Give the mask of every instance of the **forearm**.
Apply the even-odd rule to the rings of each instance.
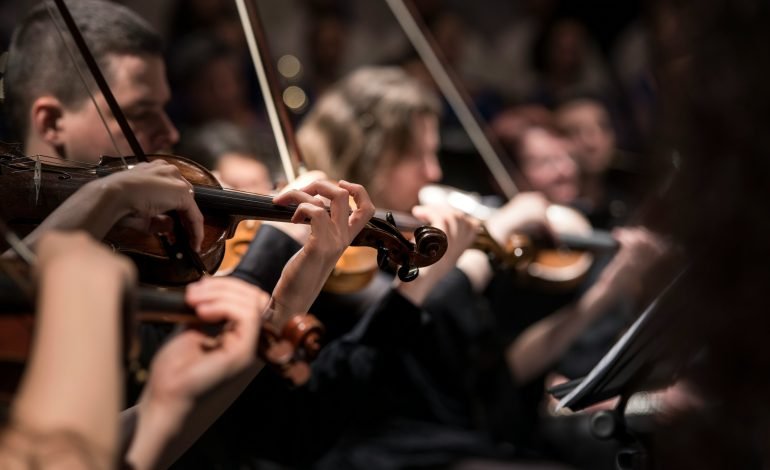
[[[94,272],[84,277],[81,266],[76,266],[71,259],[65,259],[51,266],[41,275],[37,325],[32,357],[12,410],[12,419],[27,429],[40,433],[71,432],[82,437],[84,442],[93,443],[97,449],[113,453],[117,439],[117,414],[122,400],[120,354],[120,334],[123,285],[120,276]]]
[[[66,200],[55,210],[33,231],[24,240],[28,246],[34,246],[42,235],[51,230],[82,230],[87,232],[97,240],[101,240],[115,224],[121,218],[128,214],[122,206],[118,187],[104,183],[100,180],[96,180],[85,185]]]
[[[557,361],[579,335],[600,315],[610,307],[611,301],[607,295],[604,286],[596,284],[575,303],[562,308],[526,329],[506,350],[506,361],[515,380],[520,383],[526,383],[544,372]]]
[[[300,313],[306,313],[321,291],[326,281],[334,268],[335,263],[338,257],[330,258],[323,255],[310,254],[303,248],[292,257],[286,265],[274,290],[271,300],[272,317],[269,321],[281,327],[293,315]]]
[[[173,403],[155,401],[148,393],[144,395],[137,406],[123,413],[124,430],[127,434],[123,440],[129,445],[124,458],[129,468],[138,470],[167,468],[177,460],[223,413],[243,391],[263,367],[261,363],[249,368],[237,376],[223,384],[193,404],[185,403],[183,399]]]

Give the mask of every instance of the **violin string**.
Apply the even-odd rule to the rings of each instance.
[[[19,163],[29,165],[34,164],[38,160],[44,163],[50,163],[54,165],[65,167],[68,169],[94,170],[99,166],[94,164],[75,160],[66,160],[60,157],[55,157],[43,155],[32,155],[28,156],[12,156],[5,162],[13,164]]]
[[[264,211],[272,211],[272,214],[280,215],[284,218],[290,218],[298,208],[298,204],[291,204],[283,206],[275,204],[272,197],[264,195],[242,191],[232,190],[225,190],[213,187],[197,186],[194,186],[196,195],[215,198],[220,203],[231,211],[236,211],[240,209],[253,209],[261,211],[261,215],[264,215]],[[324,207],[327,213],[331,211],[330,207]]]
[[[228,194],[230,191],[212,188],[195,186],[195,194],[205,199],[208,198],[210,202],[218,202],[224,207],[236,210],[241,209],[253,209],[262,211],[266,211],[286,217],[294,213],[297,206],[293,205],[281,206],[274,204],[271,197],[252,193]]]
[[[17,166],[10,170],[14,173],[22,173],[26,171],[35,171],[38,163],[47,163],[54,162],[59,164],[50,165],[58,169],[54,170],[50,168],[47,170],[57,171],[64,173],[78,175],[88,171],[91,175],[96,168],[96,166],[79,165],[71,166],[62,166],[60,164],[66,160],[58,159],[53,159],[40,155],[34,155],[27,157],[15,157],[3,162],[10,165],[22,165],[21,167]]]
[[[70,44],[66,39],[62,28],[59,24],[56,16],[50,3],[46,1],[46,7],[50,17],[66,50],[77,73],[90,99],[93,104],[102,123],[117,154],[123,162],[124,166],[128,166],[117,144],[117,142],[107,123],[106,119],[100,107],[97,103],[94,95],[76,58]]]
[[[263,211],[270,210],[272,215],[281,216],[277,218],[284,220],[291,217],[299,205],[293,204],[282,206],[274,203],[272,196],[237,190],[224,189],[211,185],[194,185],[195,193],[207,197],[215,198],[232,212],[241,209],[251,209]],[[14,168],[14,172],[34,171],[35,159],[39,158],[42,162],[67,163],[66,167],[62,166],[62,171],[71,176],[92,176],[92,172],[99,168],[96,164],[67,160],[57,157],[42,155],[35,155],[31,156],[13,156],[5,161],[10,164],[21,163],[29,168]],[[109,174],[119,171],[125,171],[123,167],[104,168],[104,173]],[[330,207],[325,207],[326,212],[330,211]],[[76,166],[70,166],[73,162]]]
[[[260,210],[263,214],[266,209],[270,214],[282,220],[292,217],[298,206],[294,204],[283,206],[275,204],[271,196],[237,190],[224,189],[208,185],[194,185],[196,193],[205,196],[215,198],[232,212],[241,209],[247,209]],[[98,169],[98,165],[90,163],[65,160],[59,157],[42,155],[34,155],[30,156],[10,156],[5,162],[9,164],[22,164],[28,168],[15,168],[13,172],[18,173],[29,171],[35,171],[36,158],[45,163],[53,163],[57,164],[66,163],[66,167],[62,166],[62,171],[71,176],[92,176],[92,172]],[[115,167],[113,168],[105,168],[104,172],[108,174],[118,171],[124,171],[124,167]],[[330,207],[325,207],[326,212],[330,211]]]

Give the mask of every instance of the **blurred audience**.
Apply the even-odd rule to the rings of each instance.
[[[224,187],[250,192],[265,194],[270,193],[274,187],[270,164],[263,156],[264,152],[254,137],[249,135],[245,129],[226,121],[214,121],[200,127],[192,129],[183,135],[179,145],[179,153],[198,162],[207,168],[213,171]]]

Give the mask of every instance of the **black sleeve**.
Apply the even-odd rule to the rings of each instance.
[[[289,260],[302,247],[295,240],[277,228],[266,225],[262,225],[252,241],[246,254],[231,275],[246,281],[259,287],[266,292],[272,292],[280,278],[283,268]]]
[[[388,350],[398,350],[407,349],[418,343],[424,334],[427,322],[423,311],[402,296],[395,290],[391,290],[388,294],[368,310],[365,315],[350,333],[324,346],[321,352],[312,365],[313,373],[307,388],[315,393],[324,393],[324,388],[332,384],[342,390],[348,389],[353,382],[366,383],[372,370],[374,356]]]
[[[460,269],[454,268],[438,283],[425,300],[424,309],[430,314],[433,321],[443,324],[450,328],[467,340],[477,337],[488,325],[487,317],[480,313],[479,296],[474,292],[469,279]]]
[[[383,298],[370,308],[352,331],[343,340],[366,346],[385,349],[396,348],[408,348],[415,344],[422,335],[428,318],[424,311],[405,298],[396,289],[391,289]]]
[[[390,375],[382,370],[393,362],[391,358],[397,351],[388,348],[406,347],[419,340],[423,323],[423,312],[395,291],[391,291],[370,308],[354,330],[324,346],[312,366],[311,380],[303,387],[287,390],[286,383],[270,370],[261,372],[250,386],[249,393],[255,398],[248,401],[253,408],[240,414],[259,417],[238,440],[252,452],[292,465],[309,466],[337,441],[353,420],[368,412],[372,406],[377,404],[383,388],[383,381]]]

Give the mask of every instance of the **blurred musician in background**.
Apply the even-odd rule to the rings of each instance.
[[[544,320],[517,332],[513,338],[508,331],[490,335],[489,317],[479,305],[490,281],[497,276],[483,253],[473,249],[464,251],[455,268],[430,295],[425,304],[437,331],[446,332],[434,342],[424,344],[426,351],[409,358],[410,375],[389,383],[387,391],[404,381],[417,384],[431,413],[419,412],[385,399],[376,405],[391,410],[387,418],[364,415],[355,421],[351,435],[368,435],[372,441],[354,439],[331,453],[323,463],[330,467],[343,461],[350,464],[344,455],[360,452],[361,456],[391,458],[405,466],[411,462],[402,449],[434,453],[436,461],[448,462],[462,454],[466,456],[503,456],[491,451],[490,443],[503,434],[508,439],[518,415],[511,413],[514,382],[522,386],[545,373],[578,335],[620,299],[636,294],[633,285],[665,248],[645,230],[618,233],[622,249],[598,281],[581,297]],[[417,203],[417,194],[424,185],[440,180],[441,170],[438,161],[437,108],[435,98],[415,80],[396,68],[367,68],[352,73],[321,96],[297,134],[309,168],[321,169],[335,178],[358,178],[371,189],[375,201],[382,206],[408,212]],[[488,229],[502,243],[517,229],[544,223],[545,197],[524,193],[507,204],[488,223]],[[578,173],[560,138],[551,132],[533,130],[526,147],[534,149],[532,158],[562,158],[570,170],[566,182],[555,180],[539,187],[563,202],[578,195]],[[449,450],[436,443],[420,442],[403,429],[406,422],[416,429],[440,434],[447,424],[472,429],[484,422],[485,433],[454,434],[455,441],[468,446],[448,457]],[[518,304],[509,284],[506,311],[510,317],[530,315]],[[487,362],[483,368],[475,362],[484,356]],[[436,392],[423,385],[429,380],[433,382]],[[422,215],[425,210],[417,206],[413,213]],[[497,405],[510,413],[493,411]],[[521,433],[531,436],[531,426]]]

